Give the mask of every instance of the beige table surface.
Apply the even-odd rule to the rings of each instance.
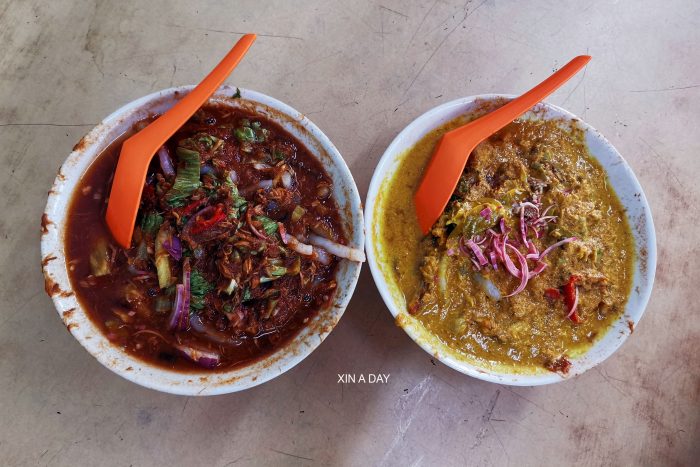
[[[0,2],[0,443],[1,465],[466,465],[697,465],[700,448],[700,300],[698,239],[700,152],[700,6],[697,1],[485,1],[367,2],[363,1],[243,2],[150,1],[4,0]],[[43,288],[39,249],[39,221],[54,174],[77,140],[107,114],[130,100],[170,85],[196,82],[246,30],[260,33],[258,42],[228,82],[270,94],[306,113],[325,131],[344,156],[364,197],[374,166],[393,137],[415,117],[437,104],[475,93],[523,91],[577,53],[590,53],[594,58],[586,72],[549,99],[586,119],[612,141],[634,169],[651,203],[660,245],[655,288],[647,312],[634,334],[610,360],[576,379],[549,387],[515,388],[480,382],[434,362],[393,323],[365,266],[352,302],[334,332],[308,359],[280,378],[243,393],[205,398],[177,397],[143,389],[109,372],[80,347],[64,328]],[[388,385],[337,385],[337,373],[391,373]]]

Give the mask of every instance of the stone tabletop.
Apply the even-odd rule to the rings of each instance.
[[[177,1],[0,0],[0,372],[0,464],[5,465],[419,465],[695,465],[700,454],[700,277],[698,236],[700,153],[700,75],[700,6],[696,0],[543,1],[464,0],[397,1]],[[594,57],[588,68],[548,100],[580,116],[607,136],[633,167],[651,204],[658,238],[659,256],[655,287],[646,314],[630,339],[608,361],[579,377],[549,387],[519,388],[495,385],[464,376],[433,360],[393,323],[365,266],[353,300],[336,329],[310,357],[281,377],[243,393],[203,398],[178,397],[144,389],[111,373],[90,356],[65,329],[44,291],[39,249],[41,213],[57,169],[83,134],[116,108],[140,96],[170,86],[197,82],[245,31],[257,32],[260,38],[227,83],[268,93],[305,113],[329,136],[344,156],[364,197],[373,169],[389,142],[406,124],[430,108],[456,98],[481,93],[517,93],[527,89],[576,54],[587,53]],[[388,383],[338,383],[338,373],[390,374]]]

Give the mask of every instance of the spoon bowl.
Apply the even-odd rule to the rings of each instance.
[[[124,248],[129,248],[144,184],[151,159],[162,146],[210,97],[230,74],[246,53],[256,38],[256,34],[245,34],[234,46],[215,68],[205,77],[203,81],[164,114],[140,131],[125,141],[122,146],[110,194],[106,215],[106,222],[116,242]]]

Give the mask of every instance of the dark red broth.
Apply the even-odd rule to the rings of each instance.
[[[65,242],[71,282],[82,305],[111,342],[136,357],[165,368],[187,371],[203,368],[217,370],[246,364],[269,354],[289,341],[319,309],[329,304],[336,290],[335,273],[340,259],[315,246],[311,255],[308,240],[321,237],[341,245],[346,243],[332,191],[332,181],[308,150],[278,125],[258,115],[227,107],[205,106],[166,143],[166,160],[155,155],[146,181],[131,248],[123,250],[114,243],[104,221],[107,197],[123,138],[115,142],[101,154],[82,177],[70,204]]]

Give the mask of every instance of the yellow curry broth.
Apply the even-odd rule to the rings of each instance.
[[[451,203],[433,229],[433,235],[423,238],[417,224],[412,198],[425,166],[441,134],[473,118],[465,115],[429,133],[404,155],[395,176],[385,182],[381,190],[379,239],[384,253],[383,265],[404,295],[413,315],[434,335],[449,347],[469,359],[528,372],[550,366],[562,356],[572,357],[585,350],[608,329],[623,310],[631,285],[633,241],[623,210],[602,168],[588,153],[580,130],[555,121],[518,120],[484,142],[473,152],[456,193],[457,200]],[[489,265],[478,272],[466,254],[446,254],[455,244],[456,235],[450,235],[449,219],[478,208],[485,199],[503,200],[505,224],[512,229],[511,237],[518,233],[518,217],[510,211],[512,204],[530,199],[533,193],[532,179],[547,181],[541,197],[542,207],[553,205],[551,212],[558,216],[540,240],[530,236],[540,252],[560,239],[573,236],[578,239],[554,250],[543,259],[548,268],[529,281],[525,290],[514,296],[497,300],[488,293],[485,281],[490,281],[504,297],[515,289],[520,281],[505,271],[501,263],[495,272]],[[562,287],[572,275],[580,276],[578,312],[583,321],[577,324],[568,319],[565,301],[545,299],[545,289]]]

